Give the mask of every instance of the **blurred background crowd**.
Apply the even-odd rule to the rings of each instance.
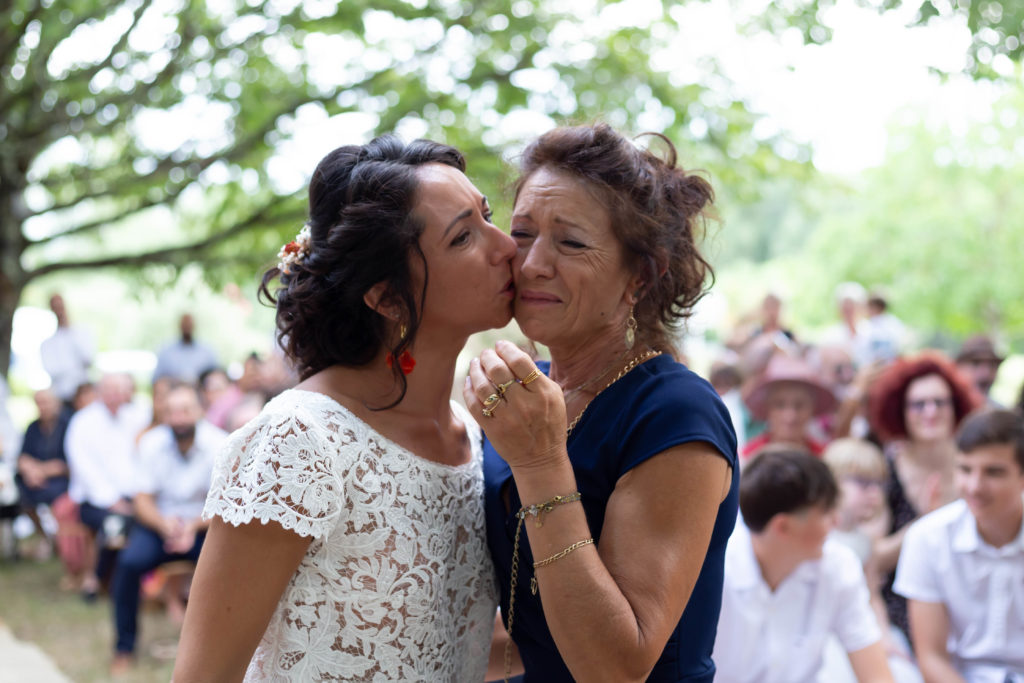
[[[35,414],[19,421],[10,415],[6,385],[0,410],[3,434],[0,462],[0,550],[5,558],[32,562],[59,557],[65,573],[54,590],[77,591],[87,601],[110,598],[119,651],[133,649],[140,598],[164,607],[168,620],[181,623],[190,574],[204,534],[200,517],[215,454],[229,434],[256,415],[267,400],[298,381],[279,352],[248,353],[239,358],[222,358],[206,343],[191,312],[176,317],[177,332],[155,351],[152,374],[96,368],[94,334],[87,324],[72,321],[60,293],[48,300],[58,327],[38,348],[50,383],[34,392]],[[891,588],[900,548],[901,530],[918,517],[955,499],[952,456],[958,423],[979,406],[1000,404],[991,394],[1006,356],[993,336],[976,333],[946,351],[921,346],[928,335],[908,328],[890,311],[885,295],[849,281],[835,288],[835,324],[810,336],[787,324],[784,297],[771,292],[717,344],[682,342],[682,353],[712,384],[730,409],[744,466],[763,450],[787,443],[826,460],[842,490],[833,535],[851,548],[863,564],[889,653],[908,653],[906,604]],[[1008,407],[1020,409],[1024,397],[1018,386]]]

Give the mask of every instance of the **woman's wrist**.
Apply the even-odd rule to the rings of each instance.
[[[525,506],[547,500],[555,496],[569,494],[577,489],[575,476],[567,454],[563,449],[561,455],[553,454],[547,457],[535,459],[527,463],[520,463],[510,466],[521,500]]]

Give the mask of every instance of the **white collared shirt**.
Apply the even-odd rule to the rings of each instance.
[[[746,527],[738,523],[726,550],[723,600],[713,657],[717,668],[716,681],[723,683],[792,683],[816,681],[822,668],[825,644],[834,635],[848,653],[856,651],[881,640],[881,632],[869,604],[869,593],[861,564],[852,551],[831,539],[826,541],[821,559],[802,563],[772,591],[764,580]]]
[[[42,363],[51,380],[52,390],[62,400],[67,401],[73,398],[78,386],[88,381],[88,370],[94,355],[94,347],[91,336],[83,327],[58,327],[54,334],[42,342],[40,349]]]
[[[205,420],[197,422],[193,444],[184,456],[179,450],[170,427],[163,425],[155,427],[144,435],[139,442],[139,458],[137,472],[137,492],[152,494],[162,516],[189,520],[200,518],[211,483],[213,467],[217,455],[227,437],[227,433]]]
[[[129,498],[135,494],[135,439],[150,421],[148,411],[134,404],[121,405],[116,415],[112,414],[102,402],[97,400],[72,415],[65,438],[65,443],[69,472],[69,496],[77,503],[87,502],[97,507],[108,508],[122,498]]]
[[[911,525],[904,537],[893,590],[908,599],[944,604],[949,615],[950,631],[947,647],[955,665],[968,681],[1004,681],[1008,670],[1024,676],[1024,525],[1013,541],[999,548],[988,545],[978,534],[976,522],[965,501],[957,500],[923,517]]]

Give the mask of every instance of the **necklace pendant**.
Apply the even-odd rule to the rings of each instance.
[[[537,595],[538,589],[538,584],[535,576],[531,578],[530,586],[530,590],[532,595]]]

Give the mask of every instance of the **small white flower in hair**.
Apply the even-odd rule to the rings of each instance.
[[[286,244],[279,250],[278,254],[279,262],[278,267],[282,273],[291,274],[290,266],[294,264],[301,263],[304,257],[309,253],[311,245],[311,233],[309,225],[305,224],[301,229],[294,240]]]

